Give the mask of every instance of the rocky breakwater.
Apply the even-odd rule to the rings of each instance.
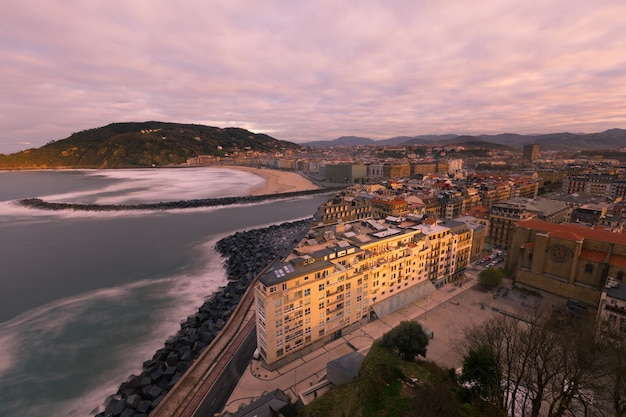
[[[226,259],[225,268],[229,277],[229,283],[213,294],[197,311],[182,322],[177,333],[166,341],[164,347],[158,350],[151,359],[144,362],[142,372],[138,375],[130,375],[126,382],[121,384],[116,394],[109,397],[96,417],[143,417],[148,415],[159,403],[168,391],[173,387],[204,349],[213,341],[232,313],[251,282],[275,258],[283,255],[302,239],[309,229],[310,219],[306,219],[243,232],[238,232],[217,242],[216,249]]]
[[[97,204],[73,203],[50,202],[37,198],[31,198],[18,200],[18,204],[26,207],[44,210],[55,210],[94,211],[98,212],[113,211],[146,210],[158,210],[162,211],[167,210],[222,206],[226,205],[241,204],[252,204],[264,201],[327,193],[330,191],[335,191],[343,188],[337,187],[331,187],[317,189],[275,194],[269,194],[254,196],[222,197],[218,198],[186,200],[152,203],[130,204],[113,204],[109,205]]]

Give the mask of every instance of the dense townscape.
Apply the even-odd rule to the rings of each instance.
[[[422,415],[439,415],[443,403],[454,404],[452,414],[466,406],[466,415],[583,415],[623,414],[625,401],[622,333],[626,327],[626,291],[623,282],[626,265],[626,170],[618,149],[606,153],[616,158],[606,157],[599,151],[569,151],[528,143],[517,147],[493,146],[474,141],[453,144],[341,145],[326,147],[285,147],[270,140],[264,149],[247,149],[244,142],[221,152],[191,157],[168,167],[242,167],[296,172],[319,186],[319,190],[255,196],[128,205],[53,203],[34,198],[19,203],[36,209],[105,211],[134,210],[159,210],[239,204],[325,192],[334,195],[318,208],[312,219],[298,224],[296,231],[290,224],[236,235],[219,243],[218,249],[226,258],[230,283],[181,324],[181,331],[143,365],[143,374],[129,377],[98,415],[143,416],[168,401],[167,393],[220,332],[244,294],[252,296],[257,349],[254,355],[266,372],[277,372],[361,328],[428,297],[437,290],[463,286],[470,271],[483,270],[477,289],[505,297],[514,290],[520,298],[549,296],[554,301],[550,310],[508,311],[483,324],[467,330],[463,365],[451,380],[444,369],[437,372],[448,392],[443,400],[428,395],[429,386],[417,384],[400,364],[394,373],[409,381],[413,396],[437,410]],[[264,415],[269,403],[282,405],[278,415],[289,415],[304,407],[303,415],[318,415],[319,402],[304,400],[296,390],[297,382],[292,386],[297,399],[274,386],[275,390],[229,416]],[[372,344],[370,355],[345,359],[362,365],[358,377],[380,359],[382,345]],[[357,375],[336,380],[329,361],[328,375],[318,382],[324,386],[345,383]],[[506,337],[521,341],[513,353],[501,349]],[[588,333],[584,343],[568,330],[572,325]],[[530,357],[540,358],[534,368],[522,361]],[[553,346],[549,354],[540,350],[543,343]],[[164,134],[161,130],[149,130],[140,135]],[[375,378],[374,385],[392,382]],[[538,329],[548,329],[549,334],[535,334]],[[534,348],[520,340],[533,340]],[[580,362],[569,363],[573,354]]]
[[[468,267],[473,264],[505,270],[517,289],[536,294],[549,294],[563,301],[557,308],[528,320],[535,325],[550,327],[548,320],[583,320],[593,322],[594,330],[587,330],[605,340],[621,340],[621,333],[626,327],[626,294],[622,283],[626,269],[626,238],[624,234],[626,178],[620,161],[598,158],[591,160],[540,159],[539,145],[527,145],[522,154],[505,161],[478,161],[472,168],[462,159],[434,158],[430,161],[390,161],[379,163],[320,163],[318,171],[308,174],[322,183],[346,183],[348,188],[320,207],[307,235],[285,259],[261,276],[255,288],[257,308],[257,341],[261,358],[270,369],[282,366],[370,322],[425,296],[435,288],[462,282]],[[507,387],[498,404],[514,416],[513,409],[532,403],[532,416],[549,407],[548,415],[564,415],[566,408],[591,407],[592,401],[582,395],[583,387],[600,384],[585,371],[575,375],[559,376],[570,382],[560,388],[566,395],[547,400],[548,393],[539,387],[535,398],[523,390],[531,390],[527,381],[512,394]],[[617,388],[612,399],[615,411],[621,409],[623,393]],[[619,386],[624,376],[622,368],[615,383]],[[522,401],[518,397],[522,391],[528,397]],[[479,349],[486,347],[476,343],[473,347]]]

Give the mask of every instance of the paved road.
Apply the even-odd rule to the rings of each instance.
[[[181,417],[209,417],[221,411],[238,383],[244,371],[245,371],[256,348],[256,332],[255,319],[252,318],[237,337],[220,361],[216,367],[216,371],[203,383],[203,387],[200,391],[206,393],[202,396],[197,396],[189,405]],[[222,369],[218,373],[217,369]]]

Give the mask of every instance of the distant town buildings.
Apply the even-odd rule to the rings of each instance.
[[[471,261],[483,258],[495,248],[506,252],[505,268],[511,271],[514,285],[562,297],[570,310],[596,312],[600,328],[617,327],[626,333],[626,298],[623,280],[626,269],[626,244],[623,233],[626,220],[626,166],[616,161],[599,158],[564,159],[563,153],[543,149],[539,156],[539,145],[531,144],[515,151],[500,149],[467,149],[462,146],[391,147],[384,149],[366,146],[258,152],[236,150],[223,157],[201,156],[189,161],[190,165],[244,165],[296,171],[322,184],[345,184],[346,189],[319,207],[309,232],[291,253],[264,274],[254,288],[257,308],[257,340],[262,358],[270,367],[282,364],[354,329],[424,296],[434,289],[458,281]]]

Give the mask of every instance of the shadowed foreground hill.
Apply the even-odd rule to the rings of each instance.
[[[375,341],[361,366],[357,377],[351,382],[332,389],[313,401],[300,412],[299,417],[342,417],[346,416],[361,417],[438,417],[457,416],[470,417],[487,415],[478,405],[469,402],[466,390],[457,382],[454,370],[444,370],[432,362],[419,360],[415,362],[405,361],[398,356],[381,347],[379,343]]]
[[[288,149],[298,149],[300,146],[290,142],[277,140],[267,135],[254,133],[238,128],[221,128],[199,125],[156,122],[143,122],[141,123],[117,123],[72,134],[69,138],[51,142],[37,149],[31,149],[8,155],[0,155],[0,168],[8,169],[51,168],[123,168],[159,166],[184,163],[188,158],[200,155],[225,156],[235,152],[255,151],[260,152],[276,152]]]

